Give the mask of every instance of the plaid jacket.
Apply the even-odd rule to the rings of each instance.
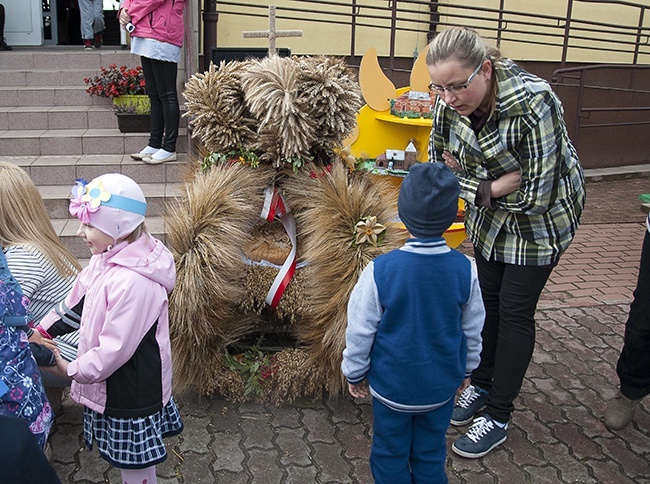
[[[498,82],[498,92],[495,111],[477,135],[472,128],[469,118],[461,115],[449,107],[438,97],[435,105],[433,126],[429,146],[429,162],[443,162],[442,153],[446,149],[454,154],[462,169],[456,173],[462,188],[461,197],[467,202],[465,221],[467,232],[474,245],[485,258],[516,265],[545,265],[555,263],[573,239],[585,201],[584,176],[577,154],[568,136],[561,103],[547,82],[525,71],[508,59],[504,59],[495,65],[494,71]],[[496,200],[496,210],[474,205],[480,180],[493,180],[516,169],[521,169],[521,185],[518,191]]]

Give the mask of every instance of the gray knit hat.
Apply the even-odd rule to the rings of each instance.
[[[412,236],[418,238],[432,238],[441,237],[454,221],[457,213],[460,190],[460,186],[453,172],[442,163],[419,163],[411,167],[408,174],[402,182],[398,198],[398,215]]]

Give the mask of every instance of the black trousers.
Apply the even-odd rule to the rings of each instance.
[[[485,324],[482,333],[483,345],[479,367],[471,374],[472,384],[489,391],[486,407],[486,411],[493,419],[504,423],[508,421],[514,408],[513,402],[518,395],[534,350],[535,338],[535,312],[540,295],[552,271],[553,266],[529,266],[515,265],[486,260],[476,249],[475,252],[479,281],[486,312]]]
[[[170,152],[175,152],[179,129],[180,111],[177,90],[177,63],[161,61],[141,56],[141,60],[147,92],[151,103],[151,130],[148,145],[154,148],[161,148]]]
[[[617,371],[621,384],[621,393],[628,398],[635,400],[643,398],[650,393],[650,233],[646,231],[643,243],[638,280],[626,323],[623,348],[617,364]]]
[[[60,481],[52,467],[48,462],[43,451],[39,446],[37,440],[30,430],[27,422],[19,418],[14,417],[0,416],[0,469],[2,469],[2,477],[0,481],[15,484],[29,484],[33,483],[52,484],[60,484]]]

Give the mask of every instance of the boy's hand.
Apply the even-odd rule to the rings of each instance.
[[[65,378],[69,380],[71,379],[67,373],[68,362],[62,358],[58,349],[59,348],[54,348],[53,351],[55,358],[55,366],[49,367],[43,367],[44,370],[59,377]]]
[[[456,392],[456,393],[459,397],[461,393],[470,385],[471,381],[471,380],[469,377],[464,379],[459,387]]]
[[[349,393],[355,398],[366,398],[369,394],[369,389],[367,380],[363,380],[363,381],[357,384],[353,384],[349,383],[348,384]]]

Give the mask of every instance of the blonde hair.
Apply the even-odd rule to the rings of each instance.
[[[426,55],[426,65],[434,65],[451,60],[455,60],[461,63],[465,68],[474,69],[486,59],[490,61],[494,70],[496,65],[501,61],[502,57],[498,48],[488,45],[481,35],[473,29],[466,27],[454,27],[439,33],[431,43]],[[497,83],[495,78],[492,83],[492,93],[488,109],[489,115],[493,113],[496,104],[497,88]]]
[[[24,170],[16,165],[8,162],[0,162],[0,241],[4,247],[25,244],[31,245],[39,250],[51,261],[60,275],[65,277],[74,276],[81,270],[80,264],[72,254],[63,244],[54,230],[43,201],[37,188]]]
[[[143,222],[138,226],[127,236],[121,239],[120,240],[120,241],[125,240],[129,243],[135,242],[141,235],[145,234],[149,235],[149,234],[146,227],[144,222]]]

